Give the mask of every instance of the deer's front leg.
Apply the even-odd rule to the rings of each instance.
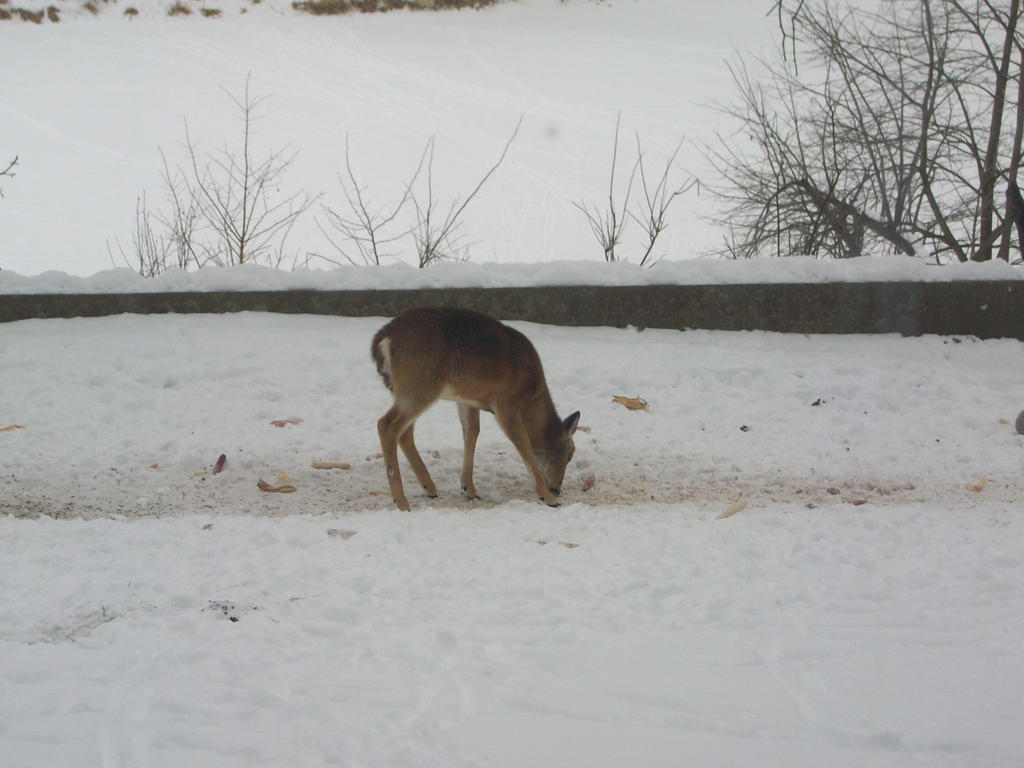
[[[496,419],[517,450],[534,480],[537,493],[540,499],[552,507],[558,507],[559,503],[544,479],[536,462],[526,428],[518,412],[501,408],[495,408]]]

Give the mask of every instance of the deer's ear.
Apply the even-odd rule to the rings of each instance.
[[[580,412],[576,411],[564,420],[562,426],[564,434],[571,436],[576,431],[580,417]]]

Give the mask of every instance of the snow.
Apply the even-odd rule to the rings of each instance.
[[[154,278],[144,278],[127,268],[104,270],[86,278],[54,270],[30,277],[7,270],[0,271],[0,295],[29,294],[66,294],[289,290],[296,289],[333,290],[602,285],[798,283],[900,281],[920,282],[982,280],[1022,280],[1024,272],[1001,261],[950,265],[939,267],[894,255],[827,261],[806,257],[751,261],[700,259],[661,262],[650,268],[624,262],[566,261],[547,263],[444,263],[422,270],[402,263],[377,267],[357,266],[289,271],[256,265],[186,271],[174,270]]]
[[[20,321],[0,326],[0,377],[6,384],[0,421],[25,427],[0,433],[0,689],[0,765],[339,765],[438,766],[515,765],[1016,766],[1024,756],[1018,725],[1024,710],[1024,515],[1024,438],[1013,431],[1024,367],[1020,341],[567,328],[515,323],[538,346],[559,411],[581,408],[584,425],[557,510],[536,502],[525,469],[490,417],[484,420],[477,456],[478,503],[457,492],[462,438],[453,407],[441,403],[420,418],[416,437],[441,492],[435,501],[411,492],[412,513],[399,513],[388,498],[374,422],[390,404],[368,355],[369,338],[385,319],[239,314]],[[290,494],[261,493],[255,481],[274,482],[283,470],[298,490]],[[628,411],[610,399],[617,394],[646,398],[650,411]],[[314,460],[348,461],[350,470],[313,470]]]
[[[386,319],[240,314],[30,320],[0,327],[0,766],[528,766],[1007,767],[1024,764],[1024,513],[1024,439],[1012,425],[1024,405],[1022,341],[932,337],[836,336],[555,327],[515,323],[538,347],[559,412],[581,409],[583,425],[557,510],[541,505],[512,446],[485,415],[477,453],[475,503],[457,492],[462,439],[453,407],[441,403],[419,419],[416,438],[441,493],[431,501],[407,486],[413,511],[398,513],[388,495],[374,422],[391,404],[369,358],[369,339]],[[764,46],[774,23],[759,0],[523,1],[474,12],[306,18],[282,0],[216,2],[221,18],[170,18],[157,0],[143,0],[133,20],[110,2],[96,16],[67,5],[58,24],[0,23],[0,49],[18,74],[0,79],[0,163],[18,153],[17,177],[0,179],[0,294],[680,283],[1022,279],[1006,264],[935,266],[883,254],[837,264],[803,258],[740,264],[699,257],[720,237],[703,219],[709,200],[692,192],[678,203],[656,268],[604,263],[573,201],[604,199],[615,119],[621,112],[624,148],[638,131],[655,164],[686,134],[678,169],[700,173],[698,144],[729,128],[707,106],[727,93],[730,52]],[[339,206],[346,133],[361,177],[381,202],[400,191],[429,136],[437,137],[437,191],[448,199],[467,191],[494,159],[520,116],[524,125],[505,163],[467,212],[464,239],[473,261],[414,270],[407,247],[381,268],[275,270],[254,266],[143,278],[112,266],[106,244],[130,239],[138,194],[159,205],[160,148],[179,164],[184,117],[205,148],[220,148],[238,134],[227,93],[238,95],[247,75],[266,100],[255,134],[259,154],[288,145],[299,152],[284,185]],[[327,249],[311,219],[291,235],[297,257]],[[627,411],[612,396],[644,397],[649,411]],[[292,494],[261,493],[259,480],[294,484]],[[312,461],[347,461],[351,469],[313,470]]]
[[[344,171],[347,135],[355,171],[374,205],[396,202],[430,136],[435,138],[434,189],[441,208],[466,195],[497,158],[520,118],[524,122],[505,162],[466,211],[460,237],[475,262],[601,261],[603,254],[574,202],[604,203],[617,116],[622,113],[620,163],[631,163],[638,133],[651,170],[659,171],[684,136],[673,183],[702,172],[698,142],[711,139],[722,120],[710,106],[731,87],[725,61],[738,48],[768,46],[772,27],[759,0],[735,0],[725,5],[705,0],[596,3],[579,0],[519,0],[475,12],[363,14],[316,18],[292,11],[290,0],[203,2],[224,12],[220,18],[166,17],[171,0],[123,0],[100,5],[98,17],[68,4],[61,23],[0,23],[0,46],[6,60],[18,62],[18,77],[0,81],[0,157],[19,155],[16,178],[2,180],[0,267],[27,275],[55,269],[82,276],[97,272],[121,263],[116,240],[129,249],[138,198],[145,190],[149,208],[168,210],[161,189],[161,149],[172,169],[186,165],[184,121],[203,152],[238,147],[241,131],[232,98],[241,98],[248,76],[253,96],[266,97],[253,124],[253,157],[287,149],[298,153],[281,184],[281,197],[306,190],[337,211],[346,210],[338,173]],[[708,198],[693,191],[675,205],[660,253],[686,259],[719,244],[720,236],[701,218]],[[297,225],[289,240],[289,261],[312,252],[340,260],[310,216]],[[640,259],[640,229],[629,227],[622,255]],[[390,261],[416,261],[406,240]],[[135,18],[122,16],[128,5],[141,11]]]

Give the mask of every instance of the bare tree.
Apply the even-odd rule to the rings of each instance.
[[[0,177],[5,177],[12,178],[16,175],[13,171],[14,167],[18,164],[19,157],[15,156],[2,171],[0,169]],[[3,193],[2,188],[0,188],[0,198],[3,198]]]
[[[907,255],[931,254],[938,260],[989,260],[998,242],[1000,257],[1008,258],[1010,224],[993,203],[997,180],[1013,181],[1019,166],[1024,117],[1020,67],[1010,66],[1015,55],[1024,61],[1024,48],[1018,26],[1021,0],[891,0],[879,11],[810,0],[779,0],[773,5],[784,37],[778,58],[761,63],[768,75],[756,81],[742,64],[732,68],[740,101],[725,110],[740,122],[739,136],[723,136],[706,154],[726,182],[718,191],[725,204],[720,218],[730,233],[724,250],[731,256],[802,253],[838,257],[860,255],[867,244],[881,244]],[[1016,127],[1011,133],[1004,125],[1007,110],[1016,110]]]
[[[185,194],[193,201],[178,207],[179,213],[194,213],[213,238],[195,246],[199,254],[194,263],[211,263],[220,266],[255,262],[277,267],[285,258],[286,240],[297,219],[313,205],[317,198],[301,192],[277,200],[273,196],[296,155],[283,150],[270,152],[261,162],[255,158],[251,140],[255,113],[266,97],[251,97],[248,77],[243,98],[239,100],[228,94],[240,113],[242,131],[239,148],[233,150],[226,147],[217,154],[202,154],[192,137],[185,122],[185,146],[189,163],[188,172],[184,174]],[[175,190],[174,182],[166,181]]]
[[[1007,218],[1016,229],[1018,238],[1018,246],[1022,255],[1018,262],[1024,261],[1024,197],[1015,181],[1011,181],[1008,186],[1007,193]],[[1008,242],[1010,238],[1008,238],[1003,242]]]

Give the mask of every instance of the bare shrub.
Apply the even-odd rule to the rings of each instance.
[[[445,260],[468,260],[470,247],[462,242],[459,236],[463,213],[502,164],[521,127],[520,119],[495,163],[488,169],[464,199],[457,198],[444,207],[435,195],[433,171],[435,138],[428,139],[415,170],[405,185],[397,203],[381,205],[372,201],[367,187],[359,182],[353,169],[346,136],[346,178],[339,177],[349,210],[341,214],[326,206],[322,207],[327,226],[318,221],[321,231],[346,262],[376,265],[397,255],[390,248],[405,237],[411,237],[420,269]],[[414,212],[411,223],[401,215],[408,207]],[[318,255],[316,257],[333,263],[337,261]]]
[[[250,96],[250,83],[247,77],[244,95],[241,101],[228,94],[240,112],[241,132],[240,145],[234,152],[226,148],[216,154],[203,154],[185,124],[185,145],[189,165],[187,171],[181,174],[190,203],[185,208],[195,207],[196,215],[212,238],[196,246],[198,264],[211,263],[220,266],[238,265],[252,262],[277,267],[284,261],[287,238],[297,219],[313,205],[317,198],[306,193],[298,192],[280,199],[274,197],[296,155],[285,150],[273,150],[261,161],[257,160],[251,144],[254,112],[265,99]]]
[[[640,266],[651,266],[656,263],[655,246],[659,236],[668,226],[667,214],[674,200],[695,186],[698,180],[691,178],[679,186],[670,186],[669,181],[673,166],[683,143],[683,138],[666,160],[663,172],[656,180],[649,181],[644,152],[638,133],[636,137],[636,156],[621,201],[617,201],[616,175],[618,170],[619,139],[621,114],[617,117],[609,178],[607,205],[603,208],[583,202],[574,202],[574,206],[584,215],[593,234],[600,246],[605,260],[611,262],[623,260],[617,250],[621,244],[627,220],[632,220],[644,230],[643,252],[639,261]],[[631,199],[638,176],[640,181],[639,201],[631,207]]]
[[[296,155],[285,150],[270,151],[262,161],[256,157],[252,144],[252,131],[255,112],[264,99],[251,96],[248,77],[243,98],[229,96],[240,112],[241,134],[238,147],[233,150],[226,147],[217,154],[204,153],[192,137],[186,120],[184,147],[187,157],[187,165],[173,169],[161,148],[162,172],[161,181],[166,200],[165,208],[152,211],[148,208],[145,194],[137,201],[136,226],[129,250],[117,245],[123,260],[137,269],[144,276],[154,276],[173,267],[184,269],[257,263],[278,268],[285,259],[287,239],[295,223],[316,201],[317,197],[301,192],[281,198],[279,192],[285,173]]]
[[[156,232],[153,227],[153,217],[148,208],[145,192],[137,199],[136,210],[136,226],[132,236],[130,249],[126,251],[119,240],[115,240],[121,259],[125,265],[136,270],[142,277],[155,277],[167,270],[171,246],[166,237]],[[116,261],[108,241],[107,248],[112,262]]]
[[[511,135],[506,142],[498,159],[486,172],[464,200],[457,199],[451,202],[446,213],[442,215],[433,191],[433,175],[434,141],[433,137],[429,140],[425,151],[427,155],[426,172],[426,192],[418,195],[414,192],[412,196],[412,202],[417,214],[412,233],[420,268],[446,260],[468,260],[468,247],[460,242],[458,231],[461,225],[461,217],[467,207],[502,164],[523,123],[521,117]]]
[[[348,204],[348,213],[341,214],[326,206],[321,206],[331,233],[318,219],[317,224],[323,234],[342,257],[351,264],[380,265],[387,259],[394,258],[397,254],[389,250],[393,244],[410,234],[410,228],[396,227],[399,215],[411,198],[412,188],[421,173],[426,153],[421,154],[420,161],[397,203],[391,206],[374,204],[368,197],[368,189],[358,181],[350,157],[349,138],[346,134],[345,147],[346,178],[338,177]]]
[[[579,202],[573,204],[583,213],[587,220],[593,234],[602,248],[604,258],[608,263],[620,260],[615,251],[620,242],[627,219],[627,210],[632,189],[638,167],[638,161],[633,164],[621,204],[616,202],[616,188],[615,184],[618,161],[619,135],[621,119],[621,113],[617,118],[614,138],[609,181],[607,207],[602,209],[597,206]]]
[[[667,159],[662,173],[652,188],[649,183],[644,160],[644,154],[637,134],[637,163],[639,170],[641,196],[637,207],[628,214],[642,228],[645,236],[643,254],[639,261],[639,266],[650,266],[657,262],[658,258],[654,256],[656,242],[659,236],[668,226],[667,213],[674,200],[696,186],[699,181],[695,178],[690,178],[678,187],[669,187],[669,176],[684,140],[680,140],[675,149]]]

